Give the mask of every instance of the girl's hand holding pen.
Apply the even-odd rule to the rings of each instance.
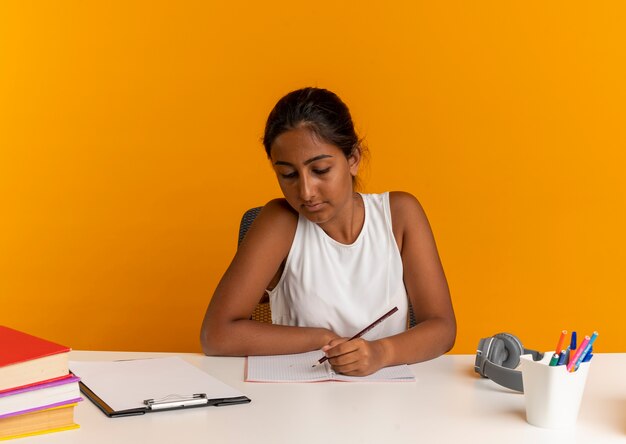
[[[386,319],[398,311],[397,306],[393,308],[359,332],[350,338],[340,338],[331,340],[327,345],[322,348],[326,355],[317,362],[320,364],[328,360],[335,371],[350,376],[365,376],[375,372],[386,365],[384,357],[385,348],[383,345],[385,339],[381,339],[376,341],[367,341],[360,338]]]
[[[381,341],[368,341],[361,338],[349,340],[349,338],[338,338],[330,341],[328,345],[324,346],[322,350],[325,354],[334,371],[345,375],[354,376],[365,376],[374,373],[385,366],[384,353],[384,347]]]

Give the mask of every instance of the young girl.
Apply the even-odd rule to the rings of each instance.
[[[268,117],[263,142],[284,197],[268,202],[257,217],[216,289],[205,316],[201,332],[202,348],[207,355],[247,356],[296,353],[322,349],[335,371],[348,375],[368,375],[386,366],[424,361],[441,355],[453,346],[456,334],[456,323],[446,280],[426,216],[417,199],[406,192],[362,194],[355,192],[355,182],[363,150],[347,107],[333,92],[317,88],[305,88],[288,94],[278,102]],[[250,316],[264,291],[269,293],[273,323],[251,321]],[[346,340],[394,307],[400,309],[361,339]],[[408,302],[414,310],[417,325],[407,330]]]

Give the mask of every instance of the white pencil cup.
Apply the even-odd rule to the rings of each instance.
[[[521,367],[526,408],[526,415],[528,423],[536,426],[548,428],[563,428],[575,425],[579,410],[589,369],[589,363],[581,363],[577,371],[569,373],[564,365],[551,367],[548,364],[554,352],[546,352],[542,361],[533,361],[532,355],[521,355]]]

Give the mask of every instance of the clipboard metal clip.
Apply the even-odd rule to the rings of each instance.
[[[191,396],[173,395],[169,395],[158,400],[151,399],[147,399],[143,401],[149,410],[157,410],[181,408],[204,405],[208,404],[209,401],[206,394],[202,393],[198,394],[194,394]]]

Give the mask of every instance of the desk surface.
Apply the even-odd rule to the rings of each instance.
[[[507,444],[512,443],[626,443],[626,385],[623,378],[626,370],[626,354],[595,354],[590,371],[577,425],[573,430],[559,431],[535,427],[525,422],[524,397],[477,376],[473,370],[473,355],[447,355],[428,362],[412,365],[417,383],[319,383],[275,384],[243,382],[244,358],[205,357],[199,354],[177,354],[189,362],[239,390],[252,399],[251,404],[153,413],[141,416],[109,419],[88,400],[81,402],[76,409],[76,420],[81,429],[15,440],[21,444],[39,443],[44,444],[155,443],[325,443],[445,443],[458,441]],[[106,360],[169,356],[162,353],[92,352],[72,351],[70,360]]]

